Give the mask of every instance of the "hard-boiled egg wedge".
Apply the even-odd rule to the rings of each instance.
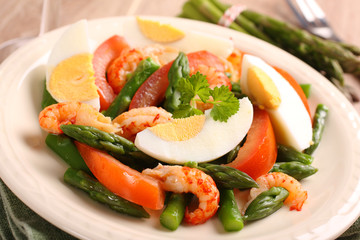
[[[142,19],[144,18],[136,17],[139,28],[144,35],[145,36],[150,39],[157,42],[166,43],[175,41],[179,40],[185,36],[184,32],[179,29],[176,28],[169,24],[161,24],[160,22],[147,19]]]
[[[148,128],[137,134],[135,141],[135,146],[147,154],[161,161],[172,164],[182,164],[189,161],[204,162],[210,161],[221,157],[235,147],[246,135],[251,125],[253,117],[253,108],[251,103],[247,97],[240,100],[240,107],[237,113],[232,116],[225,122],[215,121],[210,115],[210,110],[205,111],[205,115],[194,116],[187,118],[179,119],[175,119],[170,122],[158,125]]]
[[[187,53],[204,50],[208,51],[220,57],[226,58],[234,51],[234,44],[232,40],[224,37],[208,34],[198,31],[186,29],[184,27],[168,23],[165,21],[159,21],[148,18],[138,17],[136,21],[129,20],[124,25],[124,37],[135,46],[141,47],[160,43],[165,46],[171,47],[183,52]],[[151,25],[152,27],[148,27],[144,30],[145,25]]]
[[[243,58],[240,84],[243,92],[249,96],[252,101],[256,103],[262,108],[266,109],[269,114],[275,133],[277,142],[284,145],[291,146],[299,151],[301,151],[310,146],[312,139],[312,124],[311,119],[301,99],[293,88],[276,70],[261,59],[251,55],[246,54]]]
[[[59,102],[72,101],[80,101],[91,105],[98,109],[100,108],[99,96],[97,90],[92,63],[93,56],[89,44],[87,29],[87,21],[82,20],[72,25],[66,30],[55,44],[51,52],[48,60],[46,78],[46,86],[48,91],[55,100]]]

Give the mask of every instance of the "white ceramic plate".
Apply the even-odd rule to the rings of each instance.
[[[1,178],[21,200],[41,216],[65,231],[77,237],[85,239],[218,239],[304,239],[334,239],[347,229],[360,215],[360,120],[356,112],[349,102],[323,77],[307,65],[283,51],[262,41],[240,33],[210,24],[181,19],[153,17],[164,22],[168,22],[181,27],[232,38],[238,48],[261,57],[270,63],[283,68],[292,74],[300,83],[312,83],[312,92],[309,101],[313,112],[318,103],[324,103],[331,109],[322,141],[315,154],[314,166],[319,169],[318,173],[303,181],[303,186],[308,192],[309,197],[301,212],[291,211],[284,207],[268,218],[246,225],[242,231],[234,233],[225,233],[218,219],[214,218],[205,224],[198,226],[181,226],[176,232],[169,232],[159,225],[157,213],[149,220],[140,220],[122,216],[91,200],[82,192],[63,183],[62,176],[68,166],[44,145],[45,133],[40,129],[38,122],[45,70],[44,66],[51,48],[62,32],[64,28],[49,33],[31,42],[10,56],[0,67],[0,168]],[[89,22],[90,38],[99,43],[114,34],[129,36],[133,34],[130,26],[135,24],[135,18],[119,18],[101,19]],[[137,39],[129,39],[130,44]]]

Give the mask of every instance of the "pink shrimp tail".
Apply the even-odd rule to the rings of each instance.
[[[301,211],[303,205],[308,196],[307,191],[305,191],[298,197],[302,199],[303,200],[299,201],[294,200],[288,204],[290,211],[294,210]],[[286,200],[284,203],[287,204]]]
[[[261,186],[257,189],[252,189],[251,192],[253,193],[252,196],[254,198],[263,191],[270,189],[272,187],[283,187],[289,191],[289,196],[285,199],[284,204],[289,207],[290,210],[294,210],[301,211],[302,207],[308,196],[307,191],[304,190],[299,182],[294,178],[284,173],[278,172],[273,172],[261,176],[255,181]]]

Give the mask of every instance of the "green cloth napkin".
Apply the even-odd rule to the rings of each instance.
[[[51,240],[75,240],[76,238],[70,235],[59,229],[42,218],[28,207],[15,196],[2,180],[0,180],[0,214],[1,218],[0,229],[0,239],[5,240]]]
[[[0,239],[5,240],[27,240],[25,239],[34,240],[76,240],[76,238],[62,231],[42,218],[29,208],[17,198],[5,184],[0,179],[0,214],[2,218],[0,225]],[[349,229],[338,238],[338,240],[360,240],[360,219],[358,219]]]

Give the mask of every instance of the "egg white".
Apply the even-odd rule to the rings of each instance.
[[[274,109],[266,109],[270,116],[276,137],[277,142],[286,145],[291,146],[300,152],[310,146],[312,139],[312,124],[311,119],[301,99],[291,85],[272,67],[260,58],[258,57],[246,54],[243,58],[242,67],[242,72],[240,82],[241,90],[251,98],[252,94],[249,90],[247,82],[248,69],[255,66],[263,70],[272,80],[280,93],[281,102],[278,108]]]
[[[57,41],[52,49],[48,59],[46,70],[46,85],[48,91],[57,102],[61,102],[68,101],[65,99],[60,99],[53,95],[51,90],[49,86],[50,77],[55,67],[62,61],[75,55],[83,53],[91,53],[91,48],[89,39],[88,34],[88,24],[86,20],[81,20],[68,27]],[[93,106],[98,110],[100,109],[100,102],[99,98],[95,98],[83,102]]]
[[[171,44],[171,46],[176,48],[183,52],[187,53],[204,50],[208,51],[221,58],[226,58],[232,53],[234,49],[234,45],[232,41],[228,39],[221,37],[203,33],[195,31],[185,31],[186,36],[184,38],[177,41]]]
[[[210,161],[219,158],[234,148],[246,135],[251,125],[253,117],[253,107],[248,98],[239,99],[240,107],[237,113],[232,116],[225,122],[215,121],[210,115],[210,110],[205,111],[205,121],[202,129],[196,136],[188,140],[180,141],[168,141],[161,138],[154,134],[150,129],[146,129],[136,135],[135,146],[145,153],[161,161],[172,164],[182,164],[189,161],[204,162]]]

